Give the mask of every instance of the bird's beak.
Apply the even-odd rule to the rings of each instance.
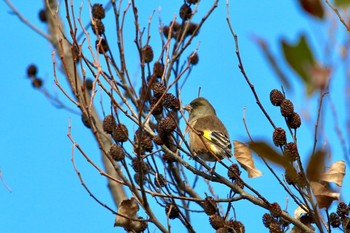
[[[183,109],[190,112],[192,109],[193,108],[189,105],[187,105],[183,107]]]

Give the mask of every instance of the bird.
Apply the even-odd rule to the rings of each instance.
[[[197,156],[206,161],[211,162],[216,162],[221,160],[227,157],[231,157],[232,155],[231,149],[232,147],[227,129],[222,122],[218,117],[214,108],[207,99],[202,97],[198,97],[192,101],[187,105],[182,108],[189,112],[188,124],[185,132],[189,133],[190,150]]]

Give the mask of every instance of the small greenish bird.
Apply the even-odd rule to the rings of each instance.
[[[231,149],[232,147],[227,130],[221,120],[217,117],[216,112],[213,106],[204,98],[200,97],[193,100],[190,104],[185,106],[184,109],[188,111],[189,113],[188,125],[186,130],[189,134],[190,148],[193,153],[198,156],[202,159],[208,161],[214,162],[219,161],[226,157],[232,157]]]

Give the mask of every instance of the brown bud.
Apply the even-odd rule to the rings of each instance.
[[[286,133],[284,129],[280,128],[276,128],[273,133],[273,141],[276,146],[284,146],[282,145],[286,144]]]
[[[199,57],[197,52],[192,53],[189,57],[189,60],[191,65],[195,65],[198,64],[199,60]]]
[[[287,123],[290,128],[295,129],[299,128],[301,125],[301,119],[299,114],[294,112],[289,116],[287,118]]]
[[[142,48],[142,54],[144,61],[144,62],[148,63],[152,61],[154,56],[152,47],[150,45],[146,45],[146,46]]]
[[[108,52],[109,48],[108,44],[106,40],[102,38],[101,41],[97,40],[96,40],[95,45],[96,51],[97,49],[100,54],[104,54],[104,53]]]
[[[222,227],[224,227],[224,223],[225,223],[224,219],[217,214],[214,214],[209,217],[209,221],[212,227],[216,230]]]
[[[207,196],[204,201],[203,203],[203,207],[204,211],[207,215],[212,215],[216,213],[217,212],[217,208],[216,201],[212,198],[214,197],[208,196]]]
[[[179,217],[179,211],[174,204],[167,204],[165,210],[166,210],[166,214],[170,219],[174,219],[178,217]]]
[[[41,87],[42,87],[43,83],[42,79],[36,77],[32,79],[32,86],[37,89]]]
[[[181,19],[185,21],[189,19],[190,18],[192,14],[192,10],[190,6],[186,4],[183,4],[180,8],[179,14]]]
[[[39,12],[39,20],[44,23],[48,22],[47,21],[47,18],[45,10],[41,9]]]
[[[101,35],[105,32],[105,28],[103,23],[100,19],[94,18],[93,19],[91,25],[92,26],[92,30],[95,35]]]
[[[120,161],[124,159],[125,157],[125,153],[124,149],[120,146],[116,144],[114,144],[110,147],[109,154],[115,161]]]
[[[85,82],[85,86],[88,91],[91,91],[93,87],[93,80],[91,79],[86,79]]]
[[[38,70],[36,65],[32,64],[28,66],[27,69],[27,76],[30,77],[35,77],[37,74]]]
[[[157,77],[162,77],[162,76],[164,72],[164,66],[160,61],[159,63],[158,61],[154,63],[153,70],[153,74]]]
[[[116,125],[116,122],[113,116],[114,115],[108,115],[104,118],[103,123],[103,130],[107,133],[112,134],[114,129],[115,129]]]
[[[154,115],[158,115],[162,113],[163,111],[163,106],[160,100],[158,104],[157,103],[159,99],[156,97],[152,97],[150,102],[151,106],[150,104],[151,110],[152,111],[151,114]]]
[[[195,4],[199,2],[199,0],[187,0],[185,1],[189,4]]]
[[[105,16],[105,9],[104,9],[102,4],[99,4],[97,3],[93,5],[92,8],[92,16],[97,19],[103,19]]]
[[[285,99],[281,102],[280,109],[282,116],[286,117],[291,116],[294,112],[294,107],[293,103],[289,100],[287,99]]]
[[[143,174],[145,174],[149,173],[150,169],[150,166],[146,163],[140,158],[136,157],[135,156],[132,160],[132,164],[131,165],[133,169],[136,173],[140,173],[141,170]]]
[[[272,105],[276,106],[280,106],[282,102],[285,98],[281,91],[277,90],[278,89],[273,89],[270,93],[270,100],[272,104]]]
[[[126,142],[128,139],[128,131],[127,127],[123,124],[117,124],[114,129],[112,135],[113,139],[117,142]]]

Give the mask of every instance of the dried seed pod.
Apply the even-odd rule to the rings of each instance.
[[[153,69],[153,73],[155,76],[160,78],[160,76],[161,78],[164,72],[164,65],[160,62],[158,61],[154,63]]]
[[[185,1],[189,4],[195,4],[199,2],[199,0],[187,0]]]
[[[179,211],[174,204],[167,204],[165,208],[166,214],[170,219],[174,219],[178,217],[179,217]]]
[[[186,32],[186,36],[192,36],[194,33],[195,37],[197,34],[198,36],[199,30],[197,32],[196,30],[197,28],[198,26],[199,25],[191,22],[188,26]],[[197,60],[197,62],[196,65],[198,62]],[[196,34],[195,32],[196,31]]]
[[[123,124],[119,123],[121,124],[117,124],[114,129],[112,135],[113,139],[117,142],[126,142],[128,139],[128,131],[127,127]]]
[[[162,113],[163,111],[163,106],[161,102],[161,100],[157,105],[157,103],[159,99],[156,97],[152,97],[150,101],[150,107],[152,111],[152,115],[158,115]]]
[[[135,133],[134,138],[134,151],[138,152],[138,150],[141,150],[141,153],[148,152],[152,152],[153,148],[152,138],[151,135],[146,132],[142,130],[138,129]],[[141,146],[140,147],[140,148],[137,147]]]
[[[240,221],[236,221],[231,219],[232,220],[227,221],[226,224],[229,229],[233,229],[234,231],[232,232],[239,233],[244,233],[245,231],[245,227]]]
[[[110,147],[109,154],[115,161],[120,161],[124,159],[125,157],[125,153],[124,149],[120,146],[116,144],[114,144]]]
[[[216,201],[212,198],[214,197],[208,196],[207,196],[204,201],[203,203],[203,207],[204,211],[207,215],[212,215],[216,213],[217,213],[217,206]]]
[[[103,120],[103,125],[102,123],[103,129],[106,133],[112,134],[116,126],[116,122],[113,116],[114,115],[107,115]]]
[[[299,157],[299,155],[296,143],[292,142],[288,143],[287,143],[284,148],[284,156],[286,156],[286,158],[290,161],[296,161]]]
[[[293,168],[287,168],[285,171],[285,176],[286,182],[290,185],[294,184],[297,185],[299,184],[299,180],[300,178],[298,172],[297,174]]]
[[[277,90],[278,89],[273,89],[270,93],[270,100],[272,104],[272,105],[276,106],[280,106],[282,102],[285,98],[281,91]]]
[[[38,70],[36,65],[32,64],[28,66],[27,69],[27,76],[30,77],[35,77],[37,74]]]
[[[158,187],[160,188],[165,186],[167,183],[167,182],[163,175],[159,174],[157,174],[157,175],[154,179],[154,184]]]
[[[177,126],[177,123],[173,116],[169,115],[168,115],[158,123],[158,131],[164,138],[164,136],[169,134],[175,130]]]
[[[150,166],[141,159],[137,157],[133,157],[135,158],[132,158],[132,163],[131,165],[133,169],[136,173],[140,173],[141,169],[143,174],[147,174],[150,170],[151,169]]]
[[[165,153],[164,155],[163,153],[162,160],[163,160],[168,163],[176,162],[176,161],[172,156],[167,153]]]
[[[212,227],[216,230],[222,227],[224,227],[224,223],[225,223],[224,219],[217,214],[214,214],[209,217],[209,221]]]
[[[104,24],[103,23],[100,19],[94,18],[93,19],[91,25],[92,26],[92,30],[95,35],[100,35],[104,34],[105,30]]]
[[[333,212],[334,213],[331,213],[329,217],[329,221],[330,223],[333,228],[337,228],[339,227],[341,223],[341,219],[340,218],[337,214]]]
[[[93,87],[93,80],[88,78],[88,79],[85,80],[85,86],[88,91],[91,91]]]
[[[280,128],[276,128],[273,133],[273,141],[276,146],[284,146],[282,145],[286,144],[286,133],[284,129]]]
[[[195,65],[198,64],[199,60],[199,57],[197,52],[193,52],[189,57],[189,60],[191,65]]]
[[[108,52],[109,48],[108,44],[106,40],[102,38],[101,41],[97,40],[95,42],[95,47],[97,51],[98,49],[99,54],[103,54],[107,52]]]
[[[229,229],[226,227],[222,227],[218,229],[217,229],[215,233],[229,233]]]
[[[158,135],[157,134],[154,138],[153,136],[153,142],[157,145],[164,145],[164,143],[163,138]]]
[[[42,79],[36,77],[32,79],[32,86],[37,89],[41,87],[42,87],[43,83]]]
[[[238,164],[232,164],[229,168],[228,173],[228,177],[233,180],[235,180],[239,177],[240,177],[241,172],[239,168]]]
[[[263,223],[266,228],[269,228],[270,224],[274,222],[275,222],[275,220],[272,216],[271,214],[265,213],[262,218]]]
[[[151,89],[153,90],[153,95],[158,98],[161,97],[166,90],[166,88],[163,83],[159,82],[157,82],[153,84]]]
[[[47,22],[47,18],[46,13],[44,9],[41,9],[39,12],[39,19],[41,22],[46,23]]]
[[[93,18],[99,19],[103,19],[105,16],[105,9],[104,9],[102,4],[95,3],[92,7],[92,11],[91,11]]]
[[[283,233],[283,230],[281,228],[279,223],[278,222],[274,222],[270,224],[269,229],[271,233]]]
[[[299,114],[294,112],[289,116],[287,118],[287,123],[290,128],[295,129],[299,128],[301,125],[301,119]]]
[[[289,100],[288,99],[284,99],[281,103],[280,107],[281,115],[285,117],[287,117],[291,116],[294,112],[294,107],[293,103]]]
[[[148,63],[152,61],[154,56],[152,47],[150,45],[146,45],[146,46],[142,48],[142,54],[144,61],[144,62]]]
[[[336,213],[342,218],[348,216],[349,214],[349,210],[350,210],[348,205],[343,202],[339,202],[338,206],[337,207]]]
[[[141,186],[141,184],[144,185],[146,184],[147,179],[143,173],[141,177],[141,174],[139,173],[135,173],[134,176],[134,181],[135,181],[137,185]]]
[[[271,204],[270,204],[269,208],[270,212],[273,217],[280,217],[282,213],[282,210],[279,204],[275,202]]]
[[[189,19],[190,17],[191,19],[192,11],[192,10],[190,6],[186,4],[183,4],[180,8],[179,15],[181,19],[185,21]]]
[[[164,97],[162,102],[164,107],[174,110],[179,110],[180,108],[180,103],[179,99],[174,96],[174,95],[170,93],[166,93]]]

